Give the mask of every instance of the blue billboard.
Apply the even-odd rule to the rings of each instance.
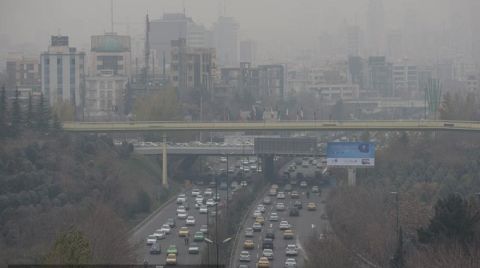
[[[331,142],[327,144],[327,166],[361,166],[370,167],[374,166],[375,162],[375,144],[368,142]]]

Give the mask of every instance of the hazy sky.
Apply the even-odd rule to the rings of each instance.
[[[241,26],[241,38],[253,38],[264,44],[275,44],[282,42],[305,44],[314,40],[323,31],[336,32],[343,21],[364,25],[368,0],[227,0],[227,15],[235,17]],[[110,0],[0,0],[0,34],[8,34],[12,43],[38,43],[39,47],[47,48],[49,35],[58,33],[70,35],[71,44],[78,47],[89,46],[89,36],[110,30]],[[187,14],[197,22],[210,26],[216,19],[220,13],[223,0],[114,0],[116,31],[123,34],[127,32],[127,23],[129,23],[129,34],[139,37],[142,33],[144,17],[147,11],[152,19],[160,18],[163,13],[181,12],[184,1]],[[402,26],[403,15],[408,7],[414,8],[425,24],[442,24],[448,19],[445,6],[448,0],[383,0],[386,12],[386,28],[398,28]]]

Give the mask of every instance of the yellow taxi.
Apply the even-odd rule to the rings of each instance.
[[[264,224],[265,220],[263,216],[257,216],[256,218],[256,222],[260,223],[262,226]]]
[[[293,230],[289,229],[288,229],[284,231],[283,234],[284,239],[293,239],[294,235],[294,234]]]
[[[307,209],[311,211],[316,210],[316,208],[317,208],[315,203],[311,202],[307,204]]]
[[[189,235],[189,231],[188,227],[181,227],[178,232],[179,236],[184,237],[188,236]]]
[[[267,257],[261,257],[258,262],[257,265],[258,268],[269,268],[270,266],[269,261]]]
[[[243,247],[245,249],[254,249],[255,245],[254,247],[254,243],[253,240],[245,240]]]
[[[166,264],[172,265],[176,265],[177,261],[176,255],[174,254],[168,254],[166,258]]]

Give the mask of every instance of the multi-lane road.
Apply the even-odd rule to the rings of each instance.
[[[304,247],[311,236],[315,234],[320,234],[330,229],[328,221],[325,217],[325,200],[328,190],[322,189],[320,193],[312,193],[312,188],[313,184],[309,184],[305,187],[293,186],[292,191],[285,191],[283,186],[279,186],[278,192],[286,192],[285,199],[278,199],[277,196],[270,196],[271,204],[264,204],[265,208],[263,215],[265,222],[260,232],[254,232],[253,237],[245,237],[245,230],[252,227],[256,219],[251,212],[238,237],[239,242],[234,250],[233,258],[231,267],[236,268],[243,264],[247,267],[256,267],[257,263],[263,252],[262,248],[262,244],[268,230],[273,232],[275,236],[273,240],[274,247],[273,252],[274,257],[270,262],[270,267],[285,267],[287,245],[294,244],[298,247],[298,256],[289,258],[295,258],[298,267],[303,267],[305,255]],[[279,228],[280,221],[287,221],[292,227],[294,234],[294,239],[285,240],[283,236],[283,232]],[[290,209],[297,200],[301,202],[303,206],[299,211],[299,216],[289,216]],[[298,166],[296,172],[300,172],[311,177],[314,170],[311,166],[304,168]],[[250,262],[240,261],[240,253],[245,250],[250,253]],[[249,250],[244,249],[244,240],[253,240],[254,244],[254,248]],[[306,205],[311,202],[316,204],[317,209],[313,211],[308,211]],[[282,211],[277,211],[276,206],[277,203],[285,203],[286,209]],[[278,221],[270,221],[270,216],[272,212],[278,214]],[[292,199],[290,192],[296,191],[300,194],[298,199]],[[256,202],[255,207],[259,204],[264,202]],[[269,196],[267,192],[264,197]]]

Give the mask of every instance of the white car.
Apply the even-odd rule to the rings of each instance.
[[[206,196],[210,196],[214,193],[213,192],[211,188],[207,188],[204,192],[204,195]]]
[[[289,268],[296,267],[296,260],[293,258],[287,258],[285,262],[285,268]]]
[[[148,245],[152,245],[157,242],[157,239],[155,235],[149,235],[146,240],[146,244]]]
[[[155,231],[153,235],[155,236],[157,240],[164,239],[166,238],[166,234],[168,234],[166,232],[160,229],[159,229]]]
[[[179,219],[186,219],[187,217],[187,213],[185,212],[181,212],[183,213],[178,213],[177,216]]]
[[[198,189],[193,189],[191,193],[192,196],[195,197],[199,194],[200,194],[200,190]]]
[[[279,225],[280,230],[285,230],[291,228],[291,225],[286,221],[281,221]]]
[[[250,253],[247,251],[241,251],[240,256],[239,258],[240,262],[250,262]]]
[[[198,209],[203,205],[201,203],[195,202],[194,207],[196,208],[194,209]]]
[[[185,202],[186,202],[186,195],[184,194],[180,194],[177,198],[177,204],[181,204]]]
[[[252,237],[254,236],[254,232],[253,228],[248,227],[248,228],[245,229],[245,237]]]
[[[279,219],[279,217],[277,213],[275,212],[273,212],[270,214],[269,221],[278,221]]]
[[[213,199],[209,199],[206,201],[206,205],[210,207],[215,205],[216,203]]]
[[[207,214],[208,212],[208,207],[206,205],[202,205],[201,207],[200,205],[199,213],[202,214]]]
[[[278,192],[277,195],[277,199],[285,199],[285,193],[283,192]]]
[[[242,187],[246,187],[247,186],[247,182],[245,181],[241,181],[240,184]]]
[[[256,210],[260,211],[262,213],[266,212],[265,211],[265,206],[262,204],[261,204],[257,206]]]
[[[256,217],[262,216],[262,212],[258,210],[255,210],[253,214],[253,218],[258,218]]]
[[[194,216],[188,216],[186,220],[186,225],[195,225],[195,220]]]
[[[198,194],[195,199],[196,203],[203,203],[204,198],[203,195],[199,194]]]
[[[301,181],[300,184],[301,187],[307,187],[307,182],[305,181]]]
[[[166,234],[170,234],[171,230],[171,228],[169,224],[163,224],[161,228],[158,230],[166,233]]]
[[[284,203],[277,203],[276,206],[276,210],[279,211],[284,211],[286,208]]]
[[[289,256],[297,256],[298,254],[297,246],[294,244],[290,244],[288,245],[287,246],[286,251],[286,255]]]
[[[179,206],[176,211],[178,212],[176,213],[179,213],[186,212],[186,208],[183,206]]]
[[[269,258],[267,259],[272,260],[274,255],[273,252],[273,250],[271,249],[264,249],[262,254],[263,256]]]

